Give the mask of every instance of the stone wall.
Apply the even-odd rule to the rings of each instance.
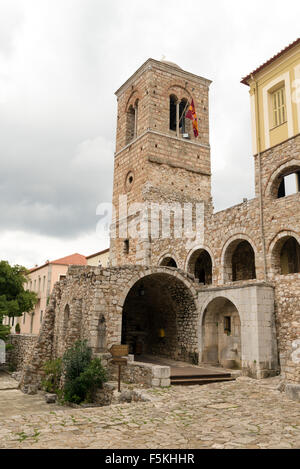
[[[121,366],[121,380],[126,383],[133,384],[141,384],[150,387],[165,387],[170,386],[170,367],[166,366],[162,366],[139,362],[129,361],[128,362],[127,366]],[[111,364],[109,366],[110,377],[117,381],[118,378],[118,366]]]
[[[37,341],[37,335],[17,334],[11,334],[9,337],[9,343],[14,347],[7,352],[7,357],[6,361],[9,366],[15,371],[20,371],[27,366],[30,361],[31,356]]]
[[[163,279],[179,293],[180,287],[184,292],[182,299],[182,315],[184,311],[184,304],[188,305],[185,313],[192,314],[197,320],[197,294],[192,281],[187,274],[167,267],[153,268],[138,266],[124,266],[120,268],[103,268],[88,266],[70,266],[67,278],[57,283],[51,296],[49,306],[46,311],[45,318],[36,345],[30,359],[30,363],[24,367],[21,383],[21,387],[25,392],[37,390],[42,376],[42,365],[45,361],[59,357],[77,340],[87,340],[95,355],[99,353],[99,336],[101,336],[101,343],[107,352],[112,345],[121,343],[122,321],[123,307],[128,294],[133,286],[142,279],[154,278]],[[181,321],[187,321],[187,327],[182,329],[182,337],[178,344],[177,356],[183,353],[193,355],[197,352],[197,324],[190,321],[188,317],[182,317]],[[104,342],[102,336],[105,328]]]

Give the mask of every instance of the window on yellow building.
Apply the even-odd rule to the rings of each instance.
[[[273,120],[273,127],[279,126],[285,122],[286,122],[286,117],[285,96],[285,89],[286,88],[282,87],[281,88],[272,93],[272,98]]]

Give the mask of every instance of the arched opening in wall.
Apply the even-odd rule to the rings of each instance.
[[[122,323],[122,344],[127,344],[131,353],[138,355],[155,355],[182,360],[193,363],[198,362],[197,345],[197,310],[193,295],[187,286],[179,278],[164,273],[150,274],[136,282],[127,295],[123,308]]]
[[[229,300],[223,297],[219,297],[211,301],[205,310],[202,325],[202,362],[214,365],[220,365],[226,368],[241,368],[241,324],[238,311],[234,304]]]
[[[130,105],[126,114],[126,144],[128,144],[134,139],[137,137],[137,133],[138,113],[138,105],[139,101],[137,100],[136,99],[134,106]]]
[[[207,251],[203,249],[199,249],[194,252],[191,256],[188,263],[188,272],[195,276],[199,283],[204,285],[208,285],[212,284],[212,260],[210,255]]]
[[[271,196],[276,199],[286,197],[298,193],[300,190],[300,167],[294,165],[288,168],[287,168],[276,177],[271,186]]]
[[[70,308],[68,304],[67,304],[64,309],[63,322],[63,337],[65,338],[67,334],[69,326],[70,316]]]
[[[175,260],[171,257],[165,257],[160,263],[161,266],[164,266],[177,268],[177,264]]]
[[[228,246],[225,254],[224,263],[225,274],[224,277],[225,282],[228,281],[234,281],[232,282],[256,279],[255,254],[251,245],[247,240],[239,239],[234,241]]]
[[[290,236],[285,236],[278,241],[275,246],[272,253],[273,261],[273,268],[275,273],[279,273],[281,275],[287,275],[296,273],[300,273],[300,246],[298,242],[294,237]]]

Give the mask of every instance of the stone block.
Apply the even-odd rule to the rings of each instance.
[[[285,392],[288,398],[289,398],[295,401],[300,402],[300,384],[287,384],[285,388]]]
[[[57,399],[57,395],[56,394],[46,393],[45,396],[45,400],[47,404],[51,404],[56,403]]]
[[[170,386],[171,383],[170,378],[164,378],[160,380],[160,386],[162,387],[166,387]]]
[[[158,378],[153,378],[151,382],[151,385],[154,387],[159,387],[161,382],[162,381]]]
[[[153,366],[152,371],[154,379],[155,378],[159,378],[161,379],[170,377],[170,367],[166,366]]]

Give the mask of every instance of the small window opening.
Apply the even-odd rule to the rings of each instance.
[[[125,255],[129,254],[129,239],[126,239],[124,242],[124,254],[127,254]]]
[[[300,190],[300,171],[293,173],[282,177],[279,187],[278,192],[278,198],[282,198],[299,192]]]
[[[272,93],[272,97],[273,117],[273,127],[276,127],[286,122],[286,118],[285,99],[285,88],[283,87],[278,90]]]
[[[224,332],[227,333],[231,333],[231,317],[229,316],[225,316],[224,319]]]

